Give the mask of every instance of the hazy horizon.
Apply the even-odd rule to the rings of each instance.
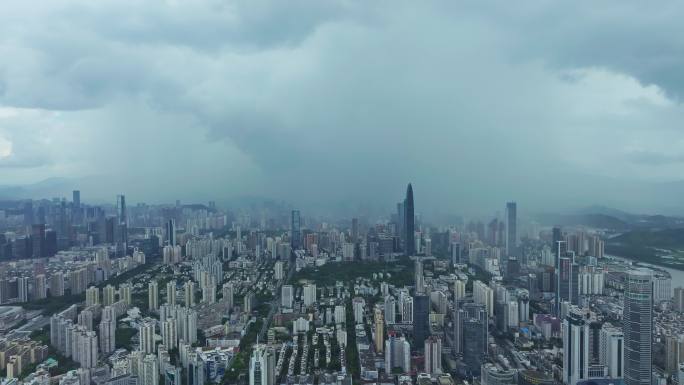
[[[504,210],[505,201],[517,201],[522,212],[561,211],[596,205],[643,213],[684,214],[681,197],[684,192],[684,141],[681,136],[684,84],[680,75],[684,57],[680,40],[684,27],[678,17],[684,4],[672,1],[659,4],[657,12],[650,4],[582,1],[564,5],[539,2],[518,3],[494,1],[471,3],[252,1],[217,2],[135,1],[53,1],[37,7],[15,0],[4,3],[0,28],[0,198],[21,198],[52,189],[54,194],[80,188],[86,201],[112,201],[123,191],[132,202],[215,201],[225,204],[241,197],[261,197],[315,210],[346,210],[350,207],[389,211],[402,197],[407,183],[414,183],[417,213],[431,214],[493,215]]]

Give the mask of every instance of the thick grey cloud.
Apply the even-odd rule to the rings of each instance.
[[[680,4],[672,1],[655,8],[646,4],[617,2],[578,2],[568,5],[545,2],[389,2],[153,1],[51,1],[37,9],[18,1],[8,1],[0,20],[0,110],[0,161],[6,183],[25,183],[51,177],[98,177],[91,195],[103,198],[123,190],[137,200],[206,199],[227,200],[236,195],[256,195],[286,199],[300,205],[322,207],[342,201],[391,207],[410,180],[425,212],[493,210],[512,198],[531,208],[602,203],[657,210],[673,202],[654,203],[652,189],[615,192],[616,186],[643,186],[682,179],[680,155],[684,147],[681,130],[683,81],[678,74],[684,63]]]

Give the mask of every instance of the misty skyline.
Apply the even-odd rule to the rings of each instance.
[[[521,211],[558,211],[597,204],[635,211],[684,213],[680,198],[684,190],[682,122],[684,82],[679,74],[683,65],[681,3],[670,1],[659,4],[581,1],[565,6],[540,2],[417,3],[403,2],[291,2],[249,1],[224,2],[128,1],[52,1],[37,8],[15,0],[5,2],[0,17],[0,186],[28,186],[17,198],[29,197],[35,186],[65,195],[73,188],[83,191],[85,201],[111,201],[123,191],[132,202],[215,201],[225,203],[240,197],[257,197],[287,202],[304,210],[349,205],[391,211],[410,181],[415,189],[416,213],[490,214],[503,211],[506,201],[517,201]]]

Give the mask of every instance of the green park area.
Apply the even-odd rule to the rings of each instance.
[[[391,262],[381,262],[359,261],[351,263],[341,262],[331,262],[319,267],[303,269],[293,275],[293,282],[313,281],[318,285],[327,286],[333,285],[338,281],[348,282],[358,278],[372,279],[374,273],[378,274],[382,273],[386,278],[389,273],[389,278],[384,279],[389,283],[398,286],[413,285],[414,277],[414,262],[407,258],[401,258]]]

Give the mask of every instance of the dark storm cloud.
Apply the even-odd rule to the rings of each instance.
[[[505,200],[516,199],[528,207],[614,202],[638,207],[648,199],[636,196],[617,198],[611,192],[617,181],[644,183],[682,179],[678,155],[684,148],[679,129],[684,113],[679,100],[684,87],[677,71],[683,66],[681,10],[678,2],[667,2],[657,7],[638,3],[582,1],[568,5],[545,2],[494,2],[206,1],[53,1],[36,8],[14,0],[0,16],[0,157],[8,181],[25,182],[49,177],[102,175],[110,183],[97,183],[99,196],[125,190],[142,200],[213,199],[248,194],[281,198],[304,204],[349,200],[389,206],[400,197],[406,182],[413,180],[419,206],[425,209],[471,210],[498,208]],[[29,174],[10,167],[13,159],[41,159]]]

